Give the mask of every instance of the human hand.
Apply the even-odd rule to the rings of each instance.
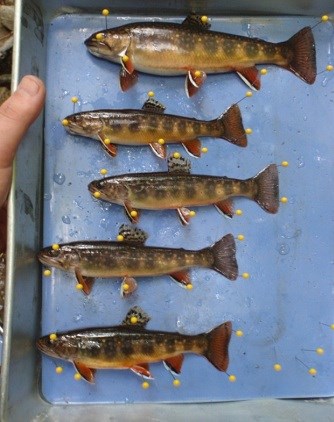
[[[45,92],[45,88],[43,82],[36,77],[28,75],[24,77],[16,90],[9,99],[6,100],[0,107],[0,252],[4,248],[6,228],[5,210],[2,208],[5,202],[10,188],[12,173],[12,166],[16,151],[26,131],[40,113],[44,104]]]

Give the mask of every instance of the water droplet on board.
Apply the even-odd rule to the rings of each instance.
[[[78,314],[74,317],[74,321],[76,322],[80,322],[83,318],[84,317],[80,314]]]
[[[104,218],[100,220],[99,228],[100,227],[104,229],[107,229],[108,222],[107,219]]]
[[[55,173],[53,177],[54,182],[58,184],[59,185],[63,185],[66,179],[64,174],[62,173]]]
[[[64,224],[70,224],[71,222],[71,220],[69,216],[65,215],[63,217],[62,215],[62,220]]]
[[[48,201],[52,199],[52,195],[48,193],[45,193],[44,196],[44,200]]]
[[[304,158],[305,157],[301,156],[299,158],[298,156],[297,163],[297,167],[300,168],[304,167],[305,165]]]
[[[283,225],[283,232],[282,237],[286,238],[287,239],[291,239],[299,237],[301,235],[302,231],[300,228],[296,228],[294,224],[287,223]]]
[[[279,247],[277,248],[280,255],[286,255],[290,252],[290,248],[288,244],[283,243],[277,246]]]

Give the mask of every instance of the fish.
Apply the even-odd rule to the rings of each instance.
[[[290,71],[309,84],[313,84],[316,78],[316,58],[315,43],[311,27],[304,27],[285,42],[273,43],[257,38],[252,38],[209,30],[210,22],[203,22],[202,17],[195,14],[189,14],[182,23],[140,22],[128,24],[96,32],[84,41],[89,52],[95,56],[121,65],[120,78],[121,90],[126,91],[137,82],[139,72],[165,76],[186,75],[185,87],[188,97],[194,96],[204,82],[208,74],[213,74],[229,72],[236,72],[247,85],[255,90],[259,90],[261,85],[260,74],[255,65],[269,64],[276,65]]]
[[[218,211],[229,217],[234,217],[232,197],[241,196],[254,200],[267,212],[273,214],[277,213],[279,206],[279,178],[276,164],[271,164],[255,176],[244,180],[228,178],[223,176],[195,175],[190,173],[191,163],[182,156],[176,158],[172,155],[168,160],[168,172],[137,173],[117,175],[90,182],[88,188],[92,195],[99,200],[115,203],[124,207],[128,216],[133,223],[137,223],[140,217],[139,210],[155,210],[176,209],[182,224],[189,224],[191,217],[189,206],[198,206],[215,205]]]
[[[150,363],[163,361],[166,368],[174,374],[180,374],[185,353],[192,353],[204,356],[214,367],[220,371],[226,372],[229,364],[229,353],[228,349],[232,331],[232,323],[228,321],[221,324],[209,332],[191,335],[147,329],[146,326],[150,318],[140,307],[136,306],[129,310],[121,325],[116,326],[81,329],[73,331],[54,333],[41,337],[37,342],[37,348],[48,356],[72,362],[84,380],[90,383],[95,383],[95,374],[97,369],[129,369],[143,378],[154,379],[149,367]]]
[[[235,280],[238,276],[238,266],[236,258],[236,249],[235,240],[232,234],[227,234],[210,247],[197,250],[191,250],[161,247],[153,247],[145,245],[148,235],[141,229],[123,224],[120,228],[119,235],[122,241],[94,241],[86,240],[54,245],[42,249],[38,254],[39,261],[43,264],[69,272],[74,273],[78,282],[83,286],[83,292],[89,295],[96,277],[106,278],[117,277],[122,277],[121,296],[127,296],[136,290],[137,283],[134,277],[158,276],[167,274],[182,287],[188,288],[191,283],[189,272],[190,267],[204,267],[213,269],[230,280]]]
[[[70,134],[84,136],[98,140],[109,155],[114,158],[117,154],[117,144],[142,146],[149,145],[154,153],[159,157],[165,159],[167,155],[166,144],[174,143],[181,143],[189,154],[196,157],[201,157],[201,142],[198,137],[216,137],[224,139],[238,147],[247,147],[247,136],[245,132],[239,107],[235,104],[217,118],[209,121],[168,114],[164,114],[165,106],[153,98],[149,98],[144,104],[141,110],[131,109],[109,110],[95,110],[76,113],[68,116],[63,121],[64,127]]]

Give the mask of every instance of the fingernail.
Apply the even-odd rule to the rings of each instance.
[[[39,80],[33,76],[25,76],[23,78],[18,86],[18,90],[26,92],[29,96],[36,96],[40,89],[40,86],[38,82]]]

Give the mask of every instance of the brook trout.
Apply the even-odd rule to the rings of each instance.
[[[210,121],[199,120],[175,115],[164,114],[165,107],[157,101],[150,98],[145,103],[142,110],[127,109],[117,110],[101,110],[82,112],[67,116],[63,121],[63,125],[69,133],[99,140],[107,152],[113,157],[117,155],[117,149],[116,144],[129,145],[150,145],[154,153],[161,158],[166,158],[166,143],[182,143],[189,154],[197,157],[201,156],[201,142],[196,138],[201,137],[217,137],[222,138],[238,146],[243,147],[247,146],[247,138],[243,125],[240,110],[236,104],[232,106],[218,118]]]
[[[255,201],[266,211],[270,213],[277,213],[279,205],[278,173],[276,164],[270,165],[254,177],[244,180],[233,179],[217,176],[195,175],[190,174],[190,162],[182,157],[176,159],[172,156],[168,161],[168,172],[138,173],[113,176],[91,182],[87,187],[95,198],[114,203],[124,206],[127,213],[132,222],[136,223],[139,219],[138,209],[158,210],[165,209],[176,209],[183,224],[188,224],[190,219],[190,211],[185,207],[194,206],[203,206],[212,204],[225,215],[232,217],[234,213],[231,197],[238,196],[246,197]]]
[[[230,280],[235,280],[238,275],[238,267],[235,255],[236,249],[234,238],[232,234],[226,235],[212,246],[199,250],[191,250],[144,246],[148,235],[140,229],[122,225],[119,234],[123,241],[116,242],[110,241],[81,241],[64,244],[57,244],[43,249],[38,253],[38,258],[43,264],[75,273],[78,283],[82,284],[84,293],[89,294],[91,290],[95,277],[109,278],[114,277],[123,277],[121,291],[122,295],[131,294],[136,288],[136,282],[133,277],[155,276],[168,274],[183,287],[187,287],[191,283],[188,269],[192,267],[204,267],[213,269],[220,273]]]
[[[176,374],[180,374],[183,361],[183,353],[193,353],[204,356],[220,371],[226,371],[229,363],[228,348],[232,331],[232,322],[225,322],[209,332],[195,335],[188,335],[170,332],[149,330],[145,327],[150,318],[138,307],[134,307],[128,313],[122,325],[104,328],[91,328],[61,333],[53,333],[38,339],[37,346],[40,351],[50,356],[72,362],[77,370],[86,381],[94,383],[95,369],[129,369],[142,377],[152,379],[148,363],[163,361],[166,368]]]
[[[279,66],[292,72],[309,84],[313,84],[316,77],[316,59],[314,38],[310,27],[305,27],[285,42],[275,43],[268,42],[258,38],[251,38],[208,30],[210,25],[199,16],[193,14],[188,16],[182,24],[153,22],[128,24],[94,33],[85,42],[89,52],[96,56],[122,65],[120,77],[122,91],[129,89],[137,80],[137,71],[164,76],[187,75],[186,84],[186,91],[189,97],[194,95],[203,83],[207,74],[230,72],[236,72],[252,89],[260,89],[260,79],[256,64],[271,64]]]

